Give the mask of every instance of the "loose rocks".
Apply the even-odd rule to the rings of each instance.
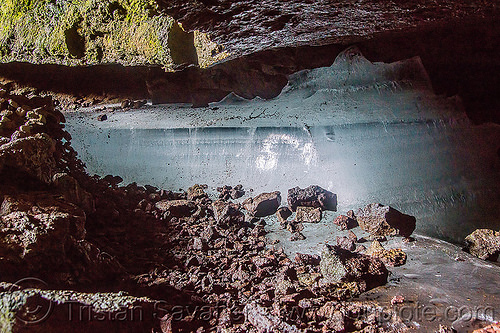
[[[364,209],[359,209],[356,215],[359,226],[364,230],[375,236],[393,235],[398,234],[404,237],[409,237],[415,229],[416,225],[416,219],[412,216],[404,214],[389,206],[385,206],[378,203],[373,203],[368,205]]]
[[[288,190],[288,206],[292,211],[296,211],[298,206],[315,207],[319,207],[323,210],[329,210],[336,211],[337,207],[337,195],[320,187],[316,185],[312,185],[304,189],[297,187]]]

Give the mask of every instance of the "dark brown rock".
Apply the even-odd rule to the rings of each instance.
[[[465,238],[465,250],[471,254],[481,259],[486,260],[497,261],[500,253],[500,233],[493,230],[487,229],[477,229],[472,233]]]
[[[379,236],[394,235],[398,234],[404,237],[409,237],[415,229],[416,225],[416,219],[412,216],[404,214],[389,206],[385,206],[378,203],[371,203],[361,210],[360,208],[356,214],[357,220],[361,229],[375,236]]]
[[[66,201],[73,203],[82,208],[88,214],[95,212],[95,205],[94,200],[91,194],[81,188],[81,187],[75,178],[72,177],[65,173],[58,173],[53,176],[52,183],[55,187],[59,193],[61,193]]]
[[[346,230],[354,228],[358,226],[358,224],[357,220],[345,215],[340,215],[332,222],[338,226],[340,230]]]
[[[366,286],[367,290],[387,283],[388,272],[382,261],[376,258],[357,253],[352,252],[333,246],[325,245],[321,255],[320,269],[326,283],[353,282],[358,282]]]
[[[260,194],[253,198],[249,198],[244,201],[242,205],[250,214],[256,217],[263,217],[268,216],[274,214],[277,210],[281,203],[281,197],[279,191],[268,193],[264,193]]]
[[[288,218],[292,215],[292,213],[288,207],[281,207],[277,210],[276,215],[279,223],[280,222],[282,224],[286,222]]]
[[[197,205],[193,201],[185,200],[163,200],[156,203],[155,207],[163,213],[169,212],[171,217],[187,217],[192,215],[197,209]]]
[[[323,210],[329,210],[336,211],[337,207],[337,196],[333,193],[322,188],[316,185],[312,185],[304,189],[297,187],[288,190],[288,206],[292,211],[296,211],[298,206],[315,207],[315,208],[319,207]]]
[[[239,205],[233,203],[229,203],[224,201],[219,200],[212,203],[213,210],[215,219],[218,225],[225,228],[231,226],[240,226],[244,223],[245,219],[245,215],[239,210]]]

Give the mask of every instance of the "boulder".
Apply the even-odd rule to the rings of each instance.
[[[378,203],[372,203],[361,209],[355,214],[360,227],[365,231],[375,236],[379,236],[394,235],[398,234],[404,237],[409,237],[415,229],[416,225],[416,219],[412,216],[404,214],[389,206],[385,206]]]
[[[316,185],[312,185],[304,189],[297,187],[288,190],[288,206],[292,211],[296,211],[298,206],[315,207],[315,208],[319,207],[323,210],[327,210],[336,211],[337,207],[337,195],[320,187]]]
[[[292,213],[288,207],[281,207],[277,210],[276,214],[278,221],[280,224],[284,224],[287,220],[292,214]]]
[[[365,254],[379,259],[387,266],[392,267],[397,267],[405,264],[407,257],[406,253],[400,249],[390,249],[388,250],[384,248],[380,242],[375,240],[372,243],[370,247],[366,250]]]
[[[91,194],[81,188],[79,184],[76,179],[72,177],[65,173],[58,173],[53,176],[52,183],[58,192],[63,196],[65,200],[74,204],[78,206],[84,210],[88,214],[95,212],[95,205],[94,200]]]
[[[357,220],[348,216],[344,215],[340,215],[332,222],[335,224],[339,227],[340,230],[346,230],[354,228],[358,226],[358,224]]]
[[[322,212],[320,208],[308,207],[299,206],[296,210],[296,221],[299,222],[318,223],[321,221],[322,217]]]
[[[364,286],[363,289],[367,290],[387,283],[388,272],[383,262],[376,258],[353,252],[334,246],[325,245],[321,255],[320,268],[325,283],[357,282]]]
[[[218,226],[224,227],[235,226],[233,225],[239,226],[243,225],[245,220],[245,216],[239,209],[239,205],[234,203],[230,203],[220,200],[218,200],[214,202],[213,201],[212,205],[214,216]]]
[[[156,208],[164,213],[169,212],[169,215],[173,217],[187,217],[191,216],[195,212],[196,212],[198,207],[193,201],[187,200],[163,200],[156,203]]]
[[[33,271],[40,272],[52,271],[64,264],[68,250],[74,243],[84,239],[86,233],[85,226],[85,212],[77,206],[66,202],[49,193],[40,192],[35,194],[11,195],[5,195],[1,206],[0,225],[0,263],[6,273],[12,274],[17,277],[23,277]]]
[[[249,212],[252,215],[256,217],[263,217],[268,216],[274,214],[277,210],[281,203],[281,196],[279,191],[268,193],[262,193],[253,198],[249,198],[245,200],[242,204],[243,208]]]
[[[55,142],[45,133],[39,133],[33,136],[16,140],[0,146],[0,172],[4,168],[13,168],[17,171],[23,172],[45,183],[50,183],[56,167],[56,163],[54,158],[55,148]]]
[[[496,261],[500,253],[500,233],[493,230],[487,229],[477,229],[472,233],[465,238],[465,250],[471,254],[481,259],[486,260]]]

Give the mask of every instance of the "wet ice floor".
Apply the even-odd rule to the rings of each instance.
[[[288,85],[276,99],[245,101],[233,95],[206,108],[193,109],[186,105],[149,106],[141,110],[107,112],[108,120],[100,122],[91,110],[67,113],[67,128],[73,137],[72,144],[91,173],[121,175],[126,183],[149,184],[168,189],[185,189],[196,183],[207,184],[213,194],[217,186],[243,184],[248,196],[279,189],[285,205],[288,188],[317,184],[337,194],[339,214],[375,202],[390,205],[417,218],[417,233],[460,243],[469,232],[481,227],[500,229],[500,126],[492,124],[474,126],[467,120],[459,99],[436,96],[432,91],[426,72],[418,58],[390,64],[370,63],[354,48],[340,55],[331,67],[301,72],[292,76]],[[454,306],[494,305],[500,312],[499,291],[500,269],[462,253],[460,248],[437,240],[418,237],[417,242],[392,244],[408,252],[409,264],[392,270],[391,284],[368,294],[388,303],[387,295],[404,294],[410,301],[436,306],[449,302]],[[338,233],[332,223],[336,213],[327,213],[321,224],[305,226],[305,241],[289,242],[289,231],[279,230],[273,217],[268,219],[269,238],[278,238],[287,252],[319,253],[322,243],[334,243]],[[420,321],[422,333],[437,325]]]

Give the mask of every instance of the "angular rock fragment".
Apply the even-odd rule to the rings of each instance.
[[[320,208],[323,210],[329,210],[336,211],[337,207],[337,195],[320,187],[316,185],[312,185],[304,189],[297,187],[288,190],[288,206],[292,211],[296,211],[298,206],[302,206]]]
[[[364,286],[366,286],[366,290],[385,284],[387,282],[388,272],[382,261],[365,255],[352,252],[333,246],[325,245],[321,255],[320,269],[324,279],[328,283],[351,282],[356,282],[360,283]]]
[[[346,230],[354,228],[358,226],[358,224],[357,220],[351,217],[344,215],[340,215],[332,222],[338,226],[340,230]]]
[[[55,172],[56,164],[54,157],[55,150],[55,142],[51,137],[44,133],[40,133],[27,138],[23,138],[0,146],[0,172],[4,168],[10,168],[27,173],[30,176],[38,179],[45,183],[50,183]]]
[[[382,246],[380,242],[375,240],[372,243],[370,247],[366,250],[365,254],[379,259],[387,266],[392,267],[397,267],[405,264],[407,257],[405,252],[400,249],[391,249],[387,250]]]
[[[484,260],[497,261],[500,253],[500,233],[493,230],[487,229],[477,229],[472,233],[465,238],[465,250],[471,254],[479,258]]]
[[[197,211],[197,205],[193,201],[185,200],[163,200],[156,203],[156,208],[162,212],[169,212],[171,217],[186,217],[190,216]]]
[[[356,248],[356,243],[354,239],[344,236],[342,237],[337,237],[336,240],[337,246],[343,249],[350,251],[354,251]]]
[[[213,213],[214,211],[214,216],[218,226],[226,228],[230,226],[235,225],[239,226],[243,224],[245,220],[245,215],[239,209],[239,205],[233,203],[229,203],[221,200],[219,200],[212,203]]]
[[[268,193],[264,193],[260,194],[253,198],[249,198],[245,200],[242,204],[243,208],[251,214],[256,217],[263,217],[268,216],[274,214],[277,210],[281,203],[281,196],[279,191]]]
[[[281,207],[277,210],[276,214],[278,221],[280,224],[284,224],[287,220],[292,214],[292,213],[288,207]]]
[[[404,214],[389,206],[385,206],[378,203],[372,203],[359,210],[356,214],[356,217],[360,227],[365,231],[375,236],[379,236],[394,235],[398,234],[404,237],[409,237],[415,229],[416,225],[416,219],[412,216]]]
[[[91,194],[82,189],[78,182],[72,177],[65,173],[58,173],[53,176],[52,183],[56,188],[63,196],[65,200],[70,202],[84,209],[84,211],[88,214],[95,212],[95,205],[94,200]]]

